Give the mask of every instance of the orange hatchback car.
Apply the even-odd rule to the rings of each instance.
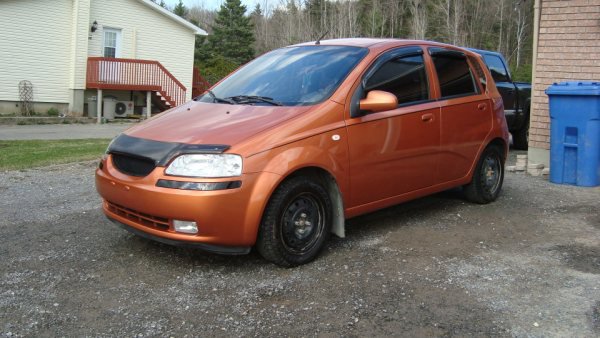
[[[224,79],[200,97],[127,130],[112,141],[96,172],[96,187],[103,200],[103,210],[111,221],[138,235],[169,244],[190,246],[225,254],[245,254],[254,246],[264,258],[281,266],[293,266],[309,262],[317,256],[331,233],[344,238],[345,219],[454,187],[463,187],[467,199],[481,204],[496,200],[502,186],[509,136],[503,112],[502,101],[488,70],[477,54],[449,45],[423,41],[368,39],[342,39],[301,44],[275,50],[258,57]]]

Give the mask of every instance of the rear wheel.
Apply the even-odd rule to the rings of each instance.
[[[306,177],[293,177],[283,182],[277,189],[269,202],[265,211],[258,235],[257,248],[260,254],[266,259],[280,266],[289,267],[307,263],[314,259],[324,246],[331,230],[331,218],[332,203],[326,190],[319,184]]]
[[[469,201],[481,204],[486,204],[495,200],[499,194],[503,183],[504,173],[504,161],[502,149],[497,146],[491,145],[486,148],[481,155],[470,183],[464,186],[464,192],[466,197]]]

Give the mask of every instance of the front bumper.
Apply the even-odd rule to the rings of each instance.
[[[141,231],[134,227],[128,225],[117,220],[107,216],[108,219],[120,227],[138,236],[173,246],[177,246],[189,248],[200,249],[209,252],[228,255],[241,255],[249,253],[251,248],[250,246],[244,247],[246,246],[221,246],[203,243],[173,240],[168,238],[155,236],[147,232]]]
[[[165,167],[157,167],[146,177],[133,177],[122,173],[114,167],[110,156],[103,161],[101,168],[96,170],[96,189],[103,199],[103,210],[107,217],[118,224],[124,225],[126,229],[138,235],[169,244],[198,247],[210,251],[224,253],[244,253],[255,244],[262,213],[272,191],[280,179],[279,175],[264,172],[260,173],[245,174],[234,179],[243,181],[240,187],[229,189],[206,191],[184,190],[155,186],[159,179],[200,182],[225,182],[233,179],[199,179],[181,178],[164,175]],[[171,222],[175,220],[196,221],[198,228],[198,234],[187,234],[175,232]]]

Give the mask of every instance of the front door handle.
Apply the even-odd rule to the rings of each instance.
[[[425,114],[421,116],[422,121],[424,122],[428,122],[432,120],[433,120],[433,114],[429,113],[427,114]]]
[[[485,103],[481,103],[477,106],[478,110],[482,110],[482,111],[486,109],[487,105]]]

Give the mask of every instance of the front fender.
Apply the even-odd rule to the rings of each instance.
[[[345,201],[349,183],[349,165],[347,139],[345,128],[340,128],[332,130],[250,156],[245,159],[244,168],[244,173],[265,172],[277,174],[281,179],[277,182],[276,186],[272,188],[270,193],[288,176],[301,169],[314,167],[322,169],[328,172],[335,180]]]

